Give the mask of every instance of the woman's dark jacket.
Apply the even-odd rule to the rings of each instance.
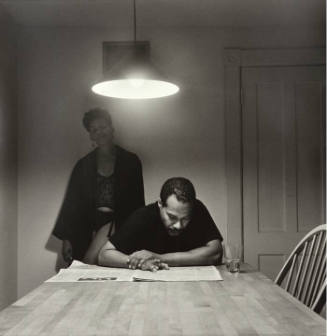
[[[62,240],[70,240],[73,250],[73,258],[81,260],[84,256],[92,238],[92,234],[95,222],[96,210],[96,192],[97,170],[97,157],[95,149],[77,162],[72,172],[68,185],[65,197],[54,229],[52,233],[58,238]],[[114,171],[114,193],[115,209],[114,213],[115,225],[116,231],[127,217],[137,209],[145,205],[143,179],[141,162],[135,154],[127,151],[116,145],[116,159]]]

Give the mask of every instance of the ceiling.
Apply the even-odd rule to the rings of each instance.
[[[141,26],[166,27],[172,26],[189,27],[209,26],[226,27],[244,27],[292,25],[320,26],[325,24],[325,0],[320,0],[137,0],[137,24]],[[0,0],[0,4],[14,19],[19,24],[37,26],[96,26],[119,27],[132,25],[132,0]]]

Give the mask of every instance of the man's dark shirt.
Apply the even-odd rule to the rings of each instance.
[[[206,245],[209,241],[219,239],[221,242],[223,239],[213,220],[205,206],[198,200],[196,200],[192,212],[191,220],[186,228],[177,236],[170,236],[161,220],[158,203],[153,203],[135,211],[122,226],[120,230],[111,237],[109,239],[116,249],[128,255],[139,250],[147,250],[159,254],[175,252],[183,252]]]

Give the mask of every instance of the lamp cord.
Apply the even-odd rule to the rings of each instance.
[[[133,16],[134,20],[134,43],[136,43],[136,0],[133,0],[133,10],[134,18]]]

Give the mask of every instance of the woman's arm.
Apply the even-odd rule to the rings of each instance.
[[[73,223],[78,221],[79,216],[80,204],[80,197],[81,193],[80,188],[82,178],[81,177],[81,164],[79,160],[75,165],[72,171],[68,182],[63,201],[55,226],[52,232],[52,234],[61,240],[70,240],[73,233]]]
[[[70,241],[68,240],[63,240],[62,243],[62,255],[65,262],[70,263],[73,261],[72,252],[72,245]]]
[[[109,241],[107,240],[108,241],[104,244],[99,252],[98,257],[98,264],[101,266],[111,267],[115,267],[128,268],[129,256],[117,250],[116,249],[114,245]]]
[[[97,264],[98,262],[98,256],[101,249],[108,241],[108,233],[110,228],[113,223],[111,222],[101,227],[94,237],[83,259],[83,262],[89,264]]]

